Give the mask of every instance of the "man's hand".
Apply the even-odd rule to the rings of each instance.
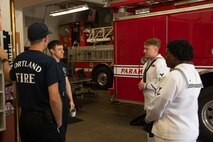
[[[75,106],[74,102],[73,101],[72,99],[70,102],[70,107],[72,110]]]
[[[145,126],[144,124],[143,130],[147,132],[148,134],[149,132],[149,137],[153,137],[154,136],[152,132],[151,133],[152,129],[153,126],[154,122],[155,121],[149,122],[148,122],[145,118]]]
[[[4,49],[0,48],[0,58],[3,59],[8,59],[8,54]]]
[[[138,85],[139,90],[142,91],[144,90],[144,84],[143,80],[141,80]]]

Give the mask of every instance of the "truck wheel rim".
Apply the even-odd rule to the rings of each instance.
[[[213,100],[210,101],[206,104],[204,106],[202,110],[202,115],[201,113],[202,120],[205,126],[212,132],[213,132]]]
[[[99,85],[100,84],[102,86],[106,85],[107,81],[107,75],[105,73],[101,73],[99,74],[97,80]]]

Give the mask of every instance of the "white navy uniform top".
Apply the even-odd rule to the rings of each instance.
[[[151,121],[155,121],[152,129],[152,133],[157,136],[164,139],[173,140],[186,140],[190,141],[194,140],[195,141],[198,136],[199,132],[198,108],[198,98],[200,91],[203,86],[199,75],[193,64],[187,64],[183,63],[176,66],[175,69],[168,74],[161,80],[156,97],[152,99],[152,101],[148,104],[146,120]]]
[[[149,58],[145,64],[144,63],[142,75],[144,76],[144,73],[147,68],[148,67],[149,67],[147,71],[146,74],[146,81],[145,81],[142,79],[145,83],[143,91],[144,96],[145,100],[144,103],[144,107],[145,111],[146,109],[147,104],[151,101],[151,99],[155,96],[158,84],[162,77],[166,75],[169,72],[170,68],[168,68],[165,59],[160,55],[162,54],[158,54],[156,58],[155,59],[151,60]],[[154,60],[156,60],[153,63],[151,62]],[[149,68],[150,63],[151,65]]]

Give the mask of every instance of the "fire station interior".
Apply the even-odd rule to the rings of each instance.
[[[8,1],[0,0],[0,7],[2,18],[2,27],[3,31],[0,35],[0,46],[5,48],[10,54],[11,61],[15,56],[29,48],[30,44],[27,38],[27,27],[34,22],[41,22],[45,23],[53,34],[49,35],[50,40],[57,39],[61,41],[64,47],[64,58],[61,60],[66,64],[76,109],[76,117],[69,116],[69,122],[66,137],[66,142],[130,142],[147,142],[147,134],[140,125],[134,126],[129,123],[134,120],[143,113],[143,102],[135,100],[124,100],[117,98],[115,83],[115,78],[113,69],[115,61],[120,61],[115,56],[115,38],[116,30],[114,21],[131,16],[132,17],[149,13],[161,11],[162,9],[169,10],[175,7],[180,8],[190,6],[196,6],[200,4],[207,5],[213,3],[206,0],[136,0],[63,0],[14,0]],[[20,142],[18,130],[18,118],[19,112],[16,99],[11,93],[1,93],[1,91],[8,91],[8,89],[3,89],[5,83],[1,74],[2,66],[0,64],[0,75],[1,83],[0,87],[0,95],[4,95],[0,100],[0,142]],[[64,15],[52,16],[61,10],[73,9],[81,6],[87,6],[87,10]],[[197,142],[208,142],[208,140],[198,139]],[[131,90],[132,88],[121,87],[122,90]],[[17,45],[16,49],[8,45],[12,44]],[[50,55],[49,51],[45,49],[44,53]],[[1,114],[1,108],[3,108],[5,103],[5,109]],[[121,47],[116,52],[123,52]],[[143,50],[138,50],[141,56]],[[141,64],[140,58],[136,63]],[[127,52],[131,55],[131,48]],[[136,90],[138,84],[135,82]],[[213,124],[211,118],[210,123]]]

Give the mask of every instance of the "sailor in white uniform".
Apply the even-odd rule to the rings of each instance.
[[[143,82],[143,92],[145,100],[144,103],[144,110],[146,110],[147,106],[147,105],[155,95],[157,90],[158,84],[162,77],[166,75],[169,71],[169,68],[167,67],[165,59],[160,55],[162,54],[158,54],[154,59],[148,59],[148,60],[144,66],[143,73],[142,71],[143,77],[143,78],[140,83]],[[144,77],[145,75],[146,73],[146,77]]]
[[[153,99],[155,95],[157,90],[158,84],[162,77],[166,75],[169,71],[170,69],[167,67],[165,59],[159,54],[159,50],[161,45],[161,41],[159,39],[155,38],[150,38],[144,42],[144,54],[147,59],[146,63],[144,65],[142,75],[142,80],[139,82],[138,87],[140,91],[143,91],[144,97],[144,110],[146,111],[148,103]],[[148,134],[148,142],[152,142],[153,140],[152,141],[153,134]],[[142,120],[144,121],[146,113],[144,113],[141,117]]]
[[[148,104],[147,109],[146,122],[148,123],[155,120],[152,130],[153,135],[154,133],[154,142],[196,142],[199,132],[198,107],[198,98],[200,91],[202,87],[202,83],[199,75],[192,62],[194,56],[193,49],[189,42],[185,40],[175,40],[170,42],[167,46],[167,52],[166,59],[167,65],[173,69],[170,73],[165,76],[161,81],[158,88],[156,97]]]
[[[155,38],[151,38],[147,40],[146,40],[144,44],[144,54],[146,59],[147,57],[147,60],[143,67],[142,78],[143,79],[139,82],[138,87],[140,91],[143,91],[145,100],[144,101],[144,110],[146,110],[147,103],[148,104],[151,100],[154,96],[155,96],[158,84],[161,78],[169,72],[169,68],[167,67],[165,59],[159,53],[161,42],[159,39]]]

